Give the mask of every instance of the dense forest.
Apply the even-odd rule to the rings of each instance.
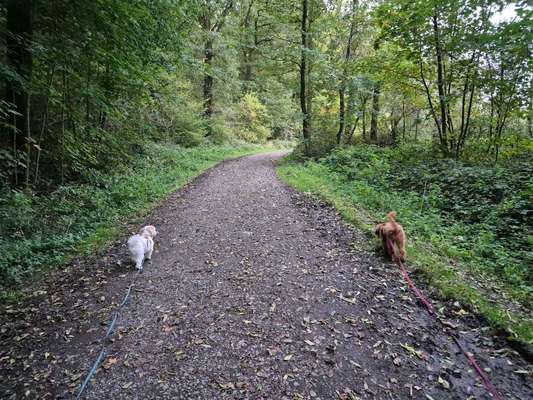
[[[0,10],[2,33],[1,76],[2,80],[0,160],[0,245],[5,249],[0,274],[5,282],[21,281],[31,271],[63,260],[81,238],[93,237],[104,221],[115,221],[145,206],[149,199],[147,193],[162,182],[138,183],[135,171],[161,163],[161,170],[198,171],[197,159],[218,161],[244,147],[252,152],[268,141],[293,141],[296,145],[289,163],[280,174],[295,182],[305,172],[325,177],[346,200],[367,208],[370,221],[394,206],[417,242],[433,246],[431,252],[467,265],[466,270],[489,275],[511,292],[519,305],[529,303],[533,289],[531,220],[533,119],[531,59],[533,12],[527,1],[485,0],[401,0],[379,1],[345,0],[96,0],[6,0]],[[174,188],[168,175],[160,198]],[[145,200],[132,205],[134,194],[143,191]],[[124,176],[132,177],[129,185],[124,184]],[[306,190],[318,192],[308,182]]]
[[[2,10],[4,33],[2,72],[4,86],[2,140],[2,183],[11,187],[42,191],[68,181],[86,179],[87,171],[110,169],[132,157],[146,141],[170,140],[185,146],[195,146],[207,140],[222,141],[233,138],[259,143],[269,138],[302,138],[305,155],[321,155],[335,147],[362,141],[388,145],[426,141],[437,151],[455,159],[496,161],[523,153],[532,134],[531,75],[530,71],[531,13],[525,2],[479,1],[370,2],[358,1],[204,1],[176,2],[89,1],[8,1]],[[517,6],[513,16],[505,19],[506,12]]]

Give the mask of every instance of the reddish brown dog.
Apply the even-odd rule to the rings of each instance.
[[[401,225],[396,222],[396,211],[392,211],[388,213],[388,220],[387,222],[376,225],[375,234],[382,239],[384,249],[395,263],[399,261],[405,262],[406,256],[405,243],[406,245],[406,235]]]

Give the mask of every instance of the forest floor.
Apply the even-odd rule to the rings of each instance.
[[[416,301],[396,267],[369,251],[366,237],[345,225],[333,209],[284,185],[276,178],[275,163],[284,152],[257,155],[224,162],[174,194],[145,220],[158,227],[157,249],[152,262],[138,278],[128,305],[121,311],[113,341],[107,345],[107,356],[83,397],[90,399],[431,399],[491,399],[466,359],[434,319]],[[98,256],[76,259],[68,268],[51,274],[46,280],[27,289],[24,297],[4,306],[0,316],[0,398],[72,398],[98,354],[109,321],[136,272],[127,260],[125,237]],[[533,383],[529,364],[458,304],[431,299],[437,309],[442,309],[449,326],[455,326],[468,350],[473,352],[505,399],[527,399],[533,392]]]

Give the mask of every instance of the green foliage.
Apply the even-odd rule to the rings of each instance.
[[[372,208],[378,210],[397,209],[402,216],[402,209],[408,208],[408,214],[403,217],[415,232],[423,234],[421,238],[431,240],[425,217],[418,224],[408,216],[414,213],[427,213],[437,220],[431,224],[431,234],[438,234],[438,241],[445,239],[450,245],[448,249],[451,256],[469,261],[478,268],[497,274],[502,280],[526,293],[532,294],[533,286],[533,277],[527,266],[533,261],[528,240],[528,230],[533,221],[528,209],[529,200],[533,189],[533,169],[530,163],[524,160],[514,160],[505,165],[492,165],[488,164],[466,165],[458,161],[436,157],[424,146],[405,146],[392,149],[373,146],[355,146],[345,150],[336,151],[322,160],[329,170],[338,173],[348,181],[362,182],[384,193],[379,199],[364,199],[364,204],[375,204]]]
[[[261,103],[256,95],[249,93],[244,95],[237,107],[235,118],[235,136],[239,139],[254,143],[263,143],[270,137],[271,132],[268,126],[270,118],[267,111],[267,107]]]
[[[408,247],[409,260],[426,273],[430,283],[438,288],[445,297],[457,298],[474,307],[496,325],[508,327],[521,340],[532,341],[530,325],[518,315],[511,317],[483,297],[487,296],[476,282],[481,281],[527,306],[533,297],[533,278],[529,266],[533,261],[529,228],[532,222],[529,210],[533,184],[531,164],[522,160],[514,160],[505,165],[466,165],[454,160],[439,158],[424,146],[400,146],[396,148],[384,148],[368,145],[359,145],[336,151],[316,162],[308,161],[304,164],[286,164],[279,169],[280,176],[298,189],[318,194],[337,207],[346,218],[370,234],[375,223],[382,220],[388,211],[395,209],[409,236]]]
[[[123,228],[123,221],[136,215],[142,215],[170,193],[186,183],[209,167],[226,158],[262,151],[264,147],[231,145],[202,147],[188,149],[170,144],[158,145],[152,144],[143,149],[143,155],[135,159],[130,166],[114,173],[105,173],[95,170],[85,176],[87,183],[64,185],[46,196],[36,196],[18,191],[3,190],[0,194],[0,244],[3,256],[0,262],[0,280],[3,286],[22,282],[34,272],[46,267],[55,268],[62,265],[73,254],[100,248],[117,235]]]
[[[107,171],[127,165],[143,145],[150,140],[170,140],[185,146],[202,144],[205,129],[202,117],[202,106],[192,96],[190,83],[183,75],[185,42],[192,21],[196,18],[198,7],[192,4],[177,5],[174,1],[116,1],[104,0],[93,2],[55,0],[44,2],[38,2],[34,8],[34,28],[31,40],[32,74],[23,83],[23,87],[31,93],[29,132],[17,132],[17,137],[26,136],[20,141],[31,144],[13,147],[0,141],[0,161],[5,172],[1,178],[4,183],[20,187],[22,175],[26,175],[25,188],[49,190],[51,186],[78,180],[87,168]],[[10,59],[8,54],[4,54],[0,70],[3,80],[13,83],[22,79],[17,73],[16,59]],[[0,113],[9,116],[11,104],[0,105]]]

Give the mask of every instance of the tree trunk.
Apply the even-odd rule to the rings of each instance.
[[[6,101],[13,104],[15,110],[19,115],[13,114],[11,123],[16,129],[14,136],[10,141],[9,136],[14,131],[10,130],[6,136],[6,140],[1,141],[9,148],[13,142],[17,151],[26,144],[25,137],[30,133],[26,131],[27,125],[26,121],[29,113],[28,104],[28,92],[25,86],[30,80],[32,68],[32,55],[30,47],[30,43],[32,39],[33,21],[33,7],[32,0],[9,0],[5,2],[6,12],[6,60],[8,65],[20,76],[22,83],[14,82],[9,78],[5,81],[6,87]]]
[[[213,77],[212,73],[213,53],[213,42],[212,38],[208,38],[205,43],[204,60],[204,65],[206,69],[204,77],[203,89],[204,107],[204,114],[208,122],[208,135],[212,134],[211,120],[213,113],[214,106],[213,99]]]
[[[371,115],[370,138],[370,143],[377,143],[378,139],[378,121],[380,106],[379,102],[380,96],[381,85],[379,82],[374,85],[372,96],[372,111]]]
[[[398,127],[401,117],[396,116],[395,117],[393,113],[391,116],[391,122],[390,141],[392,145],[395,145],[397,142]]]
[[[211,120],[213,113],[213,77],[212,73],[213,53],[213,38],[211,28],[211,24],[210,15],[206,12],[202,19],[202,26],[207,36],[204,46],[204,69],[205,67],[204,76],[203,89],[204,111],[204,115],[207,121],[207,135],[212,135],[212,127]]]
[[[364,103],[363,101],[362,120],[362,136],[363,142],[366,142],[366,108],[367,100],[365,99]]]
[[[533,100],[531,100],[531,96],[529,96],[529,101],[527,115],[527,133],[530,139],[533,138]]]
[[[32,55],[30,46],[33,32],[33,0],[9,0],[5,2],[6,14],[6,33],[5,37],[6,49],[6,64],[20,77],[20,83],[8,77],[5,82],[5,101],[12,106],[17,113],[12,113],[9,122],[4,131],[0,140],[0,146],[6,150],[11,149],[16,160],[22,160],[20,153],[26,146],[26,173],[25,180],[27,185],[29,184],[30,152],[29,142],[31,138],[30,125],[30,98],[27,86],[31,78],[32,68]],[[19,183],[19,168],[15,166],[12,177],[15,185]]]
[[[405,142],[406,126],[406,121],[405,102],[405,98],[403,98],[402,101],[402,141]]]
[[[447,110],[445,90],[445,85],[443,67],[443,62],[439,31],[438,18],[436,13],[433,17],[433,27],[435,42],[435,47],[437,62],[437,81],[440,109],[440,131],[441,135],[440,137],[442,149],[447,153],[448,152],[448,148],[447,131],[448,133],[447,123],[448,115]]]
[[[339,127],[337,135],[337,145],[341,145],[342,140],[342,136],[345,129],[345,99],[346,83],[347,79],[348,71],[347,65],[350,60],[351,56],[352,39],[353,39],[355,25],[354,22],[354,16],[352,16],[350,24],[350,28],[345,54],[343,70],[343,74],[341,79],[339,91]],[[355,13],[356,8],[357,4],[357,0],[354,0],[352,4],[352,14]]]
[[[214,84],[213,71],[214,47],[214,33],[220,32],[224,24],[226,17],[232,8],[233,6],[233,0],[227,0],[221,13],[216,19],[214,25],[211,24],[211,11],[208,5],[201,19],[201,24],[204,31],[207,36],[204,47],[204,76],[203,89],[204,111],[204,115],[207,121],[207,132],[206,136],[210,136],[212,133],[212,117],[214,113],[214,109],[213,88]]]
[[[420,116],[419,118],[420,112],[420,110],[417,110],[415,122],[415,136],[414,138],[416,142],[418,139],[418,129],[420,121]]]
[[[339,90],[339,128],[337,133],[336,142],[337,140],[337,145],[340,146],[342,141],[342,137],[345,127],[345,90],[344,83],[341,83],[341,87]]]
[[[257,30],[258,18],[255,19],[253,36],[254,40],[250,40],[250,32],[252,13],[254,2],[255,1],[251,0],[248,4],[246,12],[241,22],[241,25],[244,31],[243,34],[242,57],[240,69],[243,93],[248,93],[252,90],[251,84],[253,77],[252,69],[253,55],[257,43]]]
[[[308,12],[308,0],[302,0],[301,38],[302,49],[301,51],[300,74],[300,105],[303,118],[302,123],[302,130],[305,152],[309,156],[309,144],[311,133],[311,122],[308,107],[307,94],[308,90],[307,86],[308,62],[307,56],[308,44],[308,21],[309,17]]]

